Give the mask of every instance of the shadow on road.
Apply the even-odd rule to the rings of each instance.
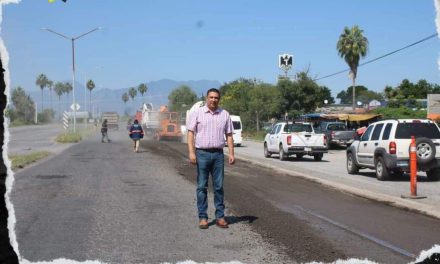
[[[246,222],[251,224],[252,223],[256,220],[258,219],[258,217],[252,216],[225,216],[225,220],[227,221],[229,225],[235,224],[241,222]],[[214,218],[209,224],[209,226],[214,225],[216,220]]]

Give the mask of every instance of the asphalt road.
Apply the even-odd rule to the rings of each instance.
[[[243,159],[257,164],[271,167],[280,171],[288,173],[293,172],[314,180],[329,186],[371,199],[380,201],[411,210],[416,210],[440,219],[440,181],[428,181],[425,173],[419,171],[417,182],[417,194],[427,198],[410,200],[408,199],[402,199],[402,195],[410,195],[409,175],[408,174],[390,181],[377,181],[374,170],[366,169],[362,169],[358,175],[351,175],[347,173],[346,166],[346,156],[345,149],[331,149],[328,154],[324,154],[322,162],[314,162],[313,157],[307,156],[300,160],[292,157],[285,161],[280,161],[277,154],[273,154],[271,158],[265,158],[263,154],[263,144],[260,142],[246,141],[241,148],[236,148],[237,155]]]
[[[142,153],[134,153],[125,131],[109,132],[114,143],[100,143],[99,134],[72,146],[63,152],[15,174],[15,183],[12,194],[17,220],[16,232],[21,255],[30,261],[49,260],[64,257],[77,260],[98,260],[109,263],[157,263],[165,261],[174,262],[190,259],[198,262],[213,261],[217,262],[236,260],[246,263],[288,263],[316,261],[330,262],[337,259],[366,258],[382,263],[409,263],[421,251],[440,243],[440,223],[437,219],[346,193],[303,178],[305,169],[313,176],[317,170],[325,175],[335,167],[328,162],[315,163],[307,160],[296,162],[262,158],[262,147],[258,152],[258,143],[253,150],[250,141],[236,151],[238,160],[236,165],[226,167],[225,190],[226,194],[227,218],[231,225],[230,229],[222,230],[212,226],[207,230],[198,230],[194,194],[195,168],[187,163],[186,145],[174,142],[157,142],[144,140],[141,145]],[[323,158],[328,161],[334,158],[331,153]],[[211,205],[209,214],[213,217],[213,210]]]
[[[20,254],[23,258],[32,261],[47,261],[60,258],[65,258],[79,261],[90,260],[98,260],[107,263],[155,263],[191,260],[199,262],[212,261],[217,262],[237,260],[246,263],[290,263],[294,261],[276,247],[267,242],[258,233],[251,231],[247,218],[237,218],[230,229],[225,230],[212,226],[207,230],[198,230],[198,226],[193,185],[179,174],[174,165],[176,161],[173,157],[165,158],[144,147],[141,153],[134,153],[126,131],[109,132],[112,143],[100,143],[100,135],[96,135],[79,143],[52,157],[16,173],[11,198],[15,209],[17,238]],[[214,212],[210,207],[210,215]]]
[[[61,144],[56,142],[55,138],[64,131],[64,130],[60,124],[51,124],[49,125],[44,125],[22,126],[9,128],[7,137],[8,141],[7,148],[8,146],[8,154],[27,154],[36,151],[48,151],[55,154],[60,152],[74,144]]]

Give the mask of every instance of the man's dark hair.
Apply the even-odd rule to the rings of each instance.
[[[136,118],[134,121],[134,124],[138,124],[138,120]]]
[[[220,99],[221,96],[220,91],[216,88],[211,88],[207,91],[206,95],[207,97],[210,92],[214,92],[218,94]]]

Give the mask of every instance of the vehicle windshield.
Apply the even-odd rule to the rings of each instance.
[[[338,131],[342,131],[346,130],[346,128],[345,124],[329,124],[327,128],[329,130]]]
[[[284,132],[313,132],[312,126],[309,124],[288,124],[288,125],[284,127]]]
[[[234,130],[240,130],[241,128],[241,122],[237,121],[232,121],[233,126]]]
[[[410,139],[412,135],[413,136],[418,137],[424,137],[432,139],[440,139],[440,132],[436,125],[433,123],[399,123],[396,130],[395,137],[397,139]]]

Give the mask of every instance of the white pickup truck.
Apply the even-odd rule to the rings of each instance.
[[[305,155],[313,156],[315,161],[321,161],[324,153],[328,153],[327,139],[325,134],[316,134],[313,129],[312,125],[309,123],[291,123],[281,122],[275,124],[270,132],[265,136],[264,143],[264,155],[268,158],[275,153],[279,154],[279,160],[285,160],[290,155],[295,154],[297,158],[301,158]]]

